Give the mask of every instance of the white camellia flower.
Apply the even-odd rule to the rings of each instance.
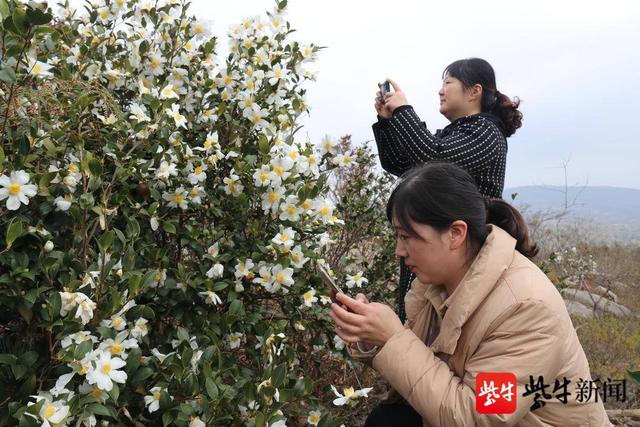
[[[139,123],[144,122],[150,121],[151,119],[147,114],[146,108],[144,105],[140,105],[136,103],[132,103],[130,106],[130,111],[131,115],[129,117],[130,119],[138,121]]]
[[[68,416],[70,407],[64,404],[66,402],[60,401],[52,401],[49,397],[41,396],[35,396],[36,402],[27,403],[29,407],[40,401],[45,400],[38,414],[42,421],[41,427],[49,427],[61,425],[67,416]]]
[[[159,168],[157,169],[156,173],[156,177],[163,179],[169,178],[171,176],[177,176],[178,172],[174,163],[170,163],[166,161],[162,161]]]
[[[37,186],[29,183],[30,175],[23,170],[10,172],[10,176],[1,175],[0,178],[0,201],[6,199],[6,208],[10,210],[18,210],[21,204],[28,205],[30,197],[34,197],[37,193]]]
[[[179,95],[175,92],[173,84],[169,84],[163,88],[160,92],[160,99],[178,99]]]
[[[28,68],[30,74],[37,77],[44,78],[52,77],[54,75],[50,71],[53,66],[45,62],[41,62],[34,58],[30,58]]]
[[[368,283],[368,279],[367,279],[362,275],[362,271],[361,271],[356,274],[352,276],[351,275],[347,275],[346,286],[350,289],[354,287],[354,286],[361,287],[363,284]]]
[[[346,404],[350,400],[354,400],[360,397],[368,397],[368,393],[373,389],[371,388],[366,388],[359,390],[355,391],[353,387],[344,388],[343,391],[344,394],[340,394],[335,387],[331,384],[331,388],[337,398],[333,400],[333,404],[337,406],[341,406]]]
[[[353,159],[349,151],[346,152],[338,155],[332,159],[332,163],[341,167],[345,167],[349,166],[353,163]]]
[[[296,232],[290,227],[284,228],[281,227],[281,229],[271,241],[273,243],[277,245],[282,253],[287,253],[294,244],[294,240]]]
[[[188,427],[206,427],[206,425],[198,416],[194,416],[190,418],[190,419]]]
[[[186,190],[182,187],[178,187],[173,193],[164,192],[162,196],[164,200],[168,201],[168,207],[178,207],[185,211],[188,207],[188,202]]]
[[[272,268],[273,281],[270,286],[264,286],[270,292],[275,292],[283,287],[287,288],[295,283],[292,277],[293,272],[293,268],[284,268],[279,264],[278,264]],[[289,291],[283,288],[283,290],[285,293]]]
[[[165,109],[166,114],[173,118],[175,123],[176,127],[181,127],[185,129],[187,128],[187,121],[185,116],[180,113],[179,105],[175,103],[169,108]]]
[[[127,331],[123,331],[118,333],[115,339],[108,339],[101,343],[98,350],[106,351],[110,352],[112,356],[121,358],[124,360],[126,360],[128,356],[125,350],[129,350],[133,348],[138,348],[138,342],[134,339],[127,339],[129,332]]]
[[[217,242],[213,244],[207,249],[207,252],[210,256],[215,258],[216,257],[219,255],[219,243]]]
[[[278,210],[282,199],[283,199],[285,191],[284,187],[275,187],[270,190],[262,195],[262,208],[266,214],[270,211],[275,214]]]
[[[187,177],[189,182],[193,185],[200,183],[205,181],[207,176],[205,172],[207,170],[207,166],[203,164],[194,168],[193,172],[189,173],[188,177]]]
[[[307,419],[307,423],[313,426],[317,426],[320,420],[321,416],[321,412],[319,411],[310,411],[310,412]]]
[[[113,382],[124,384],[127,378],[127,374],[119,369],[125,366],[126,362],[117,357],[112,358],[110,353],[102,351],[96,351],[97,359],[93,368],[89,370],[86,376],[87,381],[91,384],[94,384],[102,390],[109,391],[113,388]]]
[[[299,269],[303,268],[304,264],[308,261],[309,261],[309,258],[304,256],[304,254],[300,245],[297,245],[291,250],[290,255],[292,263],[292,266]]]
[[[224,185],[225,183],[224,189],[225,193],[238,197],[243,191],[244,187],[239,181],[239,176],[234,173],[233,168],[229,176],[223,179]]]
[[[251,269],[255,266],[254,265],[253,261],[249,258],[245,260],[247,261],[240,261],[236,264],[235,269],[234,275],[236,279],[240,279],[244,277],[246,277],[251,273]]]
[[[313,303],[318,301],[318,297],[315,297],[316,292],[315,289],[311,288],[311,289],[304,293],[303,296],[303,302],[304,306],[309,307],[311,307]]]
[[[43,249],[44,249],[45,252],[50,252],[54,249],[54,245],[52,241],[50,240],[46,242]]]
[[[70,207],[72,203],[73,198],[71,194],[66,194],[63,196],[58,196],[54,201],[54,202],[56,206],[56,210],[61,211],[67,211]]]
[[[254,185],[262,187],[263,186],[269,185],[271,177],[271,171],[270,167],[266,165],[262,165],[260,168],[255,171],[253,176],[254,180]]]
[[[234,349],[239,348],[242,342],[243,334],[239,332],[233,332],[227,336],[228,340],[229,348]]]
[[[133,328],[130,332],[132,337],[139,339],[147,335],[148,333],[148,320],[143,318],[139,318],[135,323]]]
[[[156,386],[156,387],[151,388],[150,392],[151,394],[144,397],[145,404],[149,412],[152,413],[159,409],[161,394],[164,389],[160,387]]]
[[[223,276],[224,271],[224,267],[221,263],[216,263],[207,271],[206,276],[210,278],[218,278]]]
[[[202,296],[205,297],[205,301],[207,304],[214,305],[222,304],[222,300],[220,298],[215,292],[211,291],[207,291],[198,293]]]
[[[157,217],[153,216],[150,219],[150,225],[152,230],[156,232],[159,227],[159,222]]]

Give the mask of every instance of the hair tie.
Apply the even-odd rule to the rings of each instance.
[[[497,89],[495,92],[495,97],[494,104],[498,104],[500,97],[501,94],[500,93]]]

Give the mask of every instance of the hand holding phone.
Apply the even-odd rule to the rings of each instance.
[[[321,264],[317,264],[317,268],[318,272],[325,283],[331,292],[330,297],[333,302],[338,303],[335,297],[339,293],[343,293],[342,291],[332,278],[327,267]]]
[[[391,86],[389,81],[385,80],[381,85],[380,83],[380,101],[383,105],[385,102],[385,95],[391,91]]]

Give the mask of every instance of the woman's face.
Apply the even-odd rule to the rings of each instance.
[[[440,100],[439,112],[452,121],[460,117],[476,113],[475,109],[480,107],[480,102],[477,94],[474,96],[473,90],[465,90],[462,83],[459,79],[452,77],[447,74],[443,79],[442,86],[438,93]]]
[[[452,272],[460,267],[460,255],[456,249],[459,245],[452,242],[450,231],[441,232],[429,225],[412,222],[411,226],[418,236],[414,236],[400,227],[394,217],[393,223],[397,236],[396,255],[405,258],[405,263],[416,276],[419,281],[426,284],[446,285],[452,277]]]

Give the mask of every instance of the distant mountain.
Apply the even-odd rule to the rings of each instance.
[[[565,187],[553,186],[524,186],[505,189],[502,197],[506,200],[511,201],[515,206],[522,207],[527,206],[527,211],[561,211],[566,203],[568,207],[568,218],[585,219],[604,224],[631,224],[640,225],[640,190],[616,187],[597,186],[575,187],[568,187],[565,192]],[[510,196],[515,193],[517,194],[513,202]]]

